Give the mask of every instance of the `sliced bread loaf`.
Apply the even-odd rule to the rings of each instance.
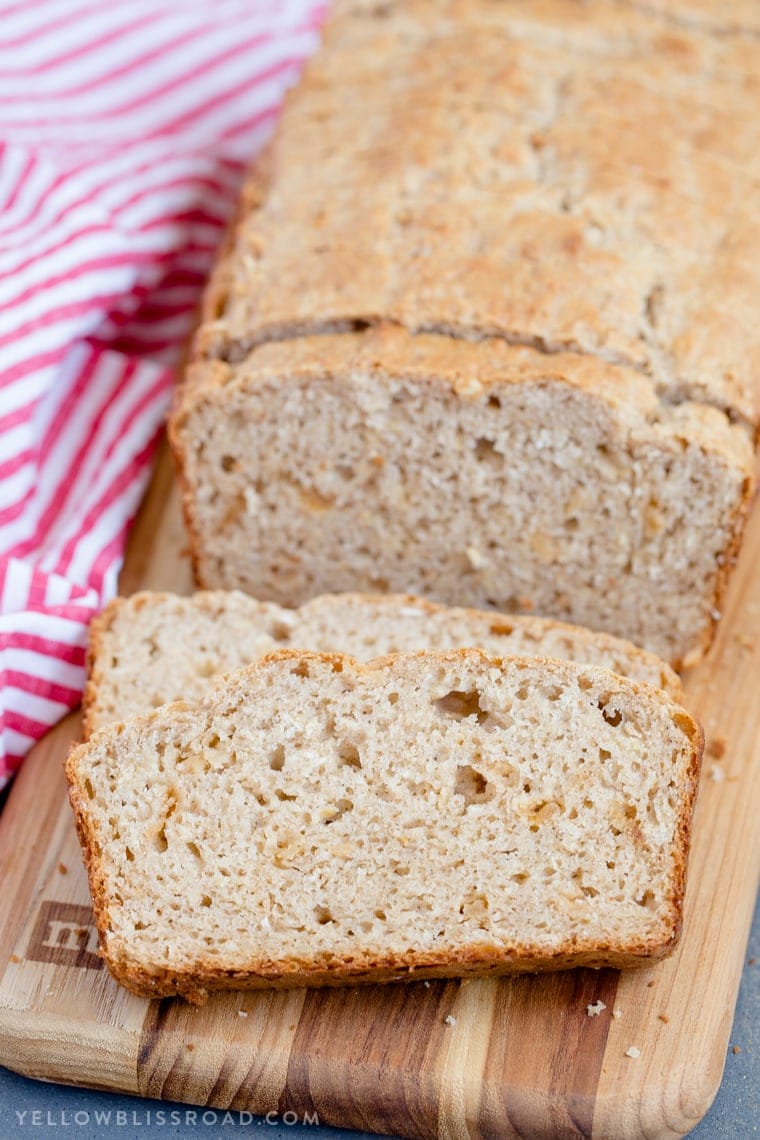
[[[653,0],[649,2],[478,0],[335,0],[319,51],[287,101],[275,139],[245,188],[237,226],[212,278],[192,366],[173,415],[172,441],[184,481],[186,514],[199,586],[237,588],[291,606],[328,589],[412,591],[442,602],[537,612],[626,636],[676,663],[693,664],[710,643],[755,483],[754,439],[760,420],[759,230],[754,206],[760,158],[760,116],[754,113],[760,56],[751,2],[720,6],[716,0]]]
[[[107,726],[70,753],[65,771],[89,874],[104,959],[115,978],[136,993],[151,996],[178,994],[202,1002],[210,989],[336,984],[603,965],[630,966],[668,953],[679,933],[691,818],[702,746],[700,728],[668,695],[602,669],[529,658],[492,659],[476,649],[396,655],[362,665],[349,657],[284,650],[224,678],[196,705],[173,704],[127,723]]]
[[[529,616],[507,616],[491,612],[440,606],[412,596],[344,594],[318,596],[294,611],[256,600],[237,591],[200,592],[190,597],[147,592],[113,600],[92,624],[88,660],[88,680],[83,701],[86,736],[111,719],[125,720],[177,699],[193,700],[205,693],[215,675],[237,669],[282,646],[325,652],[346,652],[362,661],[394,652],[478,647],[495,656],[516,655],[552,657],[607,667],[616,673],[666,689],[676,700],[682,692],[679,678],[663,661],[623,640],[575,626]]]

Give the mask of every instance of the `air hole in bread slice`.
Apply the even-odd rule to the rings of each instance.
[[[502,465],[504,460],[503,455],[499,453],[495,446],[494,441],[486,437],[479,437],[475,443],[475,457],[480,462],[485,463]]]
[[[434,702],[435,706],[439,711],[456,719],[463,720],[471,716],[475,716],[479,724],[483,724],[490,714],[481,706],[481,693],[476,689],[468,691],[453,690]]]
[[[458,765],[456,770],[455,785],[455,794],[463,797],[466,808],[473,804],[488,802],[495,794],[486,777],[479,771],[471,765]]]
[[[168,791],[166,806],[163,821],[161,825],[158,829],[154,838],[154,845],[156,850],[160,853],[164,853],[168,848],[168,840],[166,834],[166,828],[169,820],[176,810],[177,804],[177,797],[176,790],[172,788]]]
[[[606,723],[613,727],[617,727],[621,724],[623,717],[622,711],[611,706],[603,699],[598,702],[598,706]]]

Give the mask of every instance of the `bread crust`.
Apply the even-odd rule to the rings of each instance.
[[[244,967],[224,968],[199,954],[191,970],[151,969],[110,947],[110,899],[103,859],[89,820],[85,787],[78,765],[86,758],[87,744],[73,745],[65,766],[69,795],[88,875],[102,957],[115,979],[135,994],[148,997],[181,996],[193,1004],[203,1004],[212,990],[278,988],[386,983],[448,977],[489,976],[565,969],[580,966],[628,968],[657,961],[672,951],[680,937],[692,821],[705,738],[701,726],[665,693],[642,683],[620,679],[605,669],[579,667],[551,659],[489,658],[479,650],[461,649],[437,652],[427,651],[407,656],[412,669],[423,659],[441,665],[478,659],[483,665],[515,664],[520,670],[541,666],[558,679],[580,673],[627,689],[645,702],[663,703],[690,743],[690,757],[675,829],[673,873],[660,936],[624,944],[609,940],[569,938],[561,948],[549,953],[536,943],[499,947],[488,941],[455,951],[378,955],[360,948],[348,958],[317,952],[308,960],[284,954],[278,959],[252,957]],[[229,697],[245,686],[248,675],[277,663],[309,668],[310,663],[328,664],[335,673],[349,669],[360,675],[382,670],[401,659],[396,655],[361,663],[341,654],[325,654],[283,649],[220,681],[215,693]],[[182,701],[130,722],[134,728],[189,711]],[[95,734],[93,742],[121,735],[125,725],[108,725]],[[213,692],[201,704],[214,704]]]
[[[223,971],[211,962],[197,962],[192,978],[175,971],[148,972],[139,966],[124,962],[110,955],[101,938],[102,955],[113,978],[135,995],[151,999],[178,996],[195,1005],[204,1005],[212,991],[338,987],[411,982],[440,979],[498,977],[550,972],[585,967],[627,969],[649,966],[672,953],[680,936],[680,927],[665,941],[644,943],[624,950],[595,944],[548,956],[535,947],[501,948],[484,945],[482,952],[472,946],[467,954],[440,955],[440,960],[431,961],[429,956],[411,954],[390,958],[361,958],[349,965],[344,960],[286,963],[255,960],[247,970]]]
[[[239,361],[249,349],[268,341],[350,329],[353,323],[395,323],[411,332],[437,331],[465,339],[497,337],[550,352],[572,350],[634,368],[654,379],[668,401],[699,400],[757,424],[760,408],[754,375],[758,343],[752,332],[754,282],[746,269],[757,239],[749,210],[760,136],[746,116],[748,83],[757,66],[748,44],[708,39],[685,24],[666,36],[652,14],[592,0],[581,16],[570,2],[515,7],[507,21],[484,2],[387,4],[382,21],[372,7],[338,4],[325,28],[323,46],[287,100],[277,135],[248,180],[241,210],[212,285],[206,321],[196,342],[197,355]],[[601,239],[589,234],[588,219],[603,218]],[[413,175],[420,166],[434,175],[433,188]],[[679,108],[678,146],[672,146],[674,106]],[[501,107],[498,121],[484,109],[496,103]],[[341,192],[348,180],[357,187],[353,197]],[[462,121],[456,134],[447,125],[457,114]],[[504,123],[514,142],[504,147]]]

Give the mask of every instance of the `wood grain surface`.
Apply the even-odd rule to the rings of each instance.
[[[760,871],[760,698],[760,511],[755,510],[715,645],[707,660],[686,679],[687,703],[706,726],[707,748],[696,818],[683,937],[674,957],[652,968],[628,972],[579,970],[541,977],[459,982],[447,981],[344,990],[217,994],[201,1009],[174,999],[149,1003],[116,987],[97,956],[86,881],[64,788],[62,761],[80,726],[76,715],[66,719],[27,758],[0,820],[0,879],[4,891],[0,929],[0,1063],[30,1076],[224,1108],[316,1114],[324,1122],[406,1137],[476,1138],[547,1137],[653,1138],[683,1136],[705,1114],[719,1085]],[[191,582],[170,468],[164,456],[134,532],[121,584],[124,594],[145,586],[187,591]],[[606,1009],[590,1017],[586,1007],[600,999]]]

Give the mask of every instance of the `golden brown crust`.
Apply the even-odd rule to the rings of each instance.
[[[758,128],[746,108],[754,97],[751,44],[707,38],[687,27],[665,34],[650,13],[597,2],[508,5],[506,14],[481,1],[384,5],[381,19],[373,6],[339,5],[326,29],[325,44],[290,97],[263,172],[254,173],[231,243],[213,282],[208,320],[198,337],[196,353],[238,360],[248,348],[266,341],[352,327],[352,322],[394,322],[413,332],[437,330],[461,337],[497,336],[549,350],[572,349],[648,373],[669,400],[698,399],[757,422],[757,345],[753,317],[757,231],[749,208],[758,175]]]
[[[192,977],[168,970],[152,973],[112,958],[104,947],[103,957],[114,979],[136,995],[151,998],[180,996],[192,1004],[204,1005],[210,992],[222,990],[315,988],[410,982],[447,978],[492,977],[557,971],[582,967],[627,969],[652,965],[673,951],[680,935],[680,919],[678,927],[660,942],[651,942],[623,950],[591,944],[548,956],[535,948],[523,947],[514,950],[491,947],[455,955],[442,955],[435,962],[425,955],[406,955],[395,958],[361,959],[347,968],[341,960],[334,963],[252,963],[248,971],[225,971],[210,963],[199,963]]]
[[[754,470],[746,472],[743,482],[743,491],[741,499],[737,502],[731,517],[731,540],[724,553],[717,569],[709,626],[705,629],[701,644],[693,653],[689,654],[682,660],[673,663],[675,669],[679,670],[693,666],[699,663],[710,648],[721,616],[723,603],[733,569],[742,543],[744,532],[757,492],[757,480]]]

